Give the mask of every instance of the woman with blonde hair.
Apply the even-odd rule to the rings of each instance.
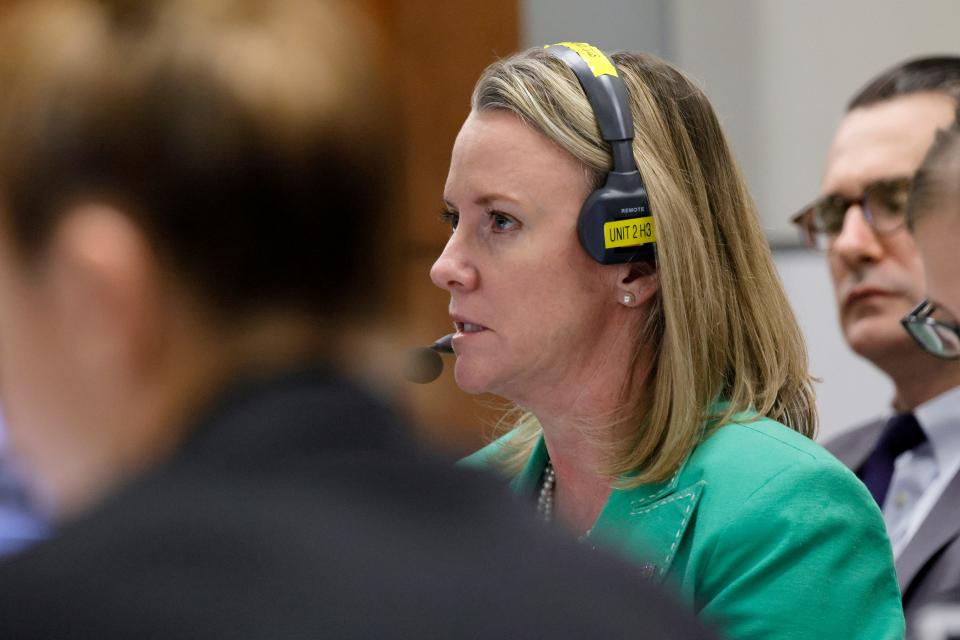
[[[730,638],[901,638],[903,621],[889,543],[878,508],[859,480],[811,440],[817,424],[803,338],[781,287],[750,196],[710,105],[701,91],[671,66],[645,54],[621,53],[610,57],[582,42],[525,51],[490,65],[473,91],[472,109],[455,142],[444,198],[451,236],[430,274],[435,283],[449,292],[458,385],[469,393],[492,392],[512,401],[518,408],[505,418],[509,432],[465,461],[508,474],[513,490],[532,501],[543,520],[560,522],[588,544],[616,549],[639,564],[642,573],[667,582]]]

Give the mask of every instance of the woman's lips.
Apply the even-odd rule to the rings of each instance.
[[[488,331],[489,328],[475,321],[475,319],[456,313],[450,313],[450,318],[453,322],[456,332],[455,339],[461,339],[468,336],[473,336]]]
[[[454,321],[454,324],[458,334],[465,334],[478,333],[487,330],[487,328],[481,325],[475,323]]]

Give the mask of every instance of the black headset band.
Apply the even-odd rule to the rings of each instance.
[[[592,109],[603,139],[610,145],[613,167],[600,187],[592,191],[581,207],[577,225],[581,245],[592,258],[602,264],[619,264],[629,262],[656,263],[656,232],[645,187],[633,155],[634,128],[627,89],[611,59],[602,51],[587,43],[564,42],[546,47],[548,54],[559,60],[574,73]]]
[[[634,137],[634,129],[627,91],[622,79],[617,75],[612,61],[597,49],[590,47],[590,51],[602,57],[612,72],[595,72],[580,53],[563,44],[557,44],[546,47],[547,53],[565,63],[575,74],[594,112],[603,139],[611,144],[614,167],[613,171],[626,173],[636,171],[631,142]]]

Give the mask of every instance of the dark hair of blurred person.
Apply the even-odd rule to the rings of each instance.
[[[824,249],[832,279],[841,329],[850,348],[884,373],[893,385],[890,412],[843,432],[824,445],[864,481],[882,510],[893,548],[909,633],[913,631],[914,613],[945,589],[960,582],[960,472],[960,362],[937,358],[919,349],[900,323],[926,296],[925,266],[915,240],[906,229],[907,202],[915,175],[938,129],[949,125],[960,98],[960,56],[933,56],[908,60],[880,73],[852,97],[829,150],[819,197],[794,217],[810,243]]]
[[[341,5],[305,0],[55,0],[6,3],[0,13],[0,385],[14,447],[37,472],[55,503],[58,535],[0,566],[0,638],[369,637],[699,637],[700,630],[634,574],[539,529],[480,478],[413,455],[393,416],[360,388],[334,372],[338,327],[377,296],[370,278],[385,266],[374,264],[389,156],[389,97],[380,95],[374,43],[356,15]]]
[[[2,305],[3,393],[14,444],[46,477],[62,513],[82,507],[112,475],[141,465],[144,448],[158,455],[178,438],[169,425],[204,403],[211,389],[241,370],[254,374],[315,358],[330,346],[329,334],[349,301],[367,302],[377,297],[362,262],[375,235],[368,232],[382,193],[380,150],[386,145],[368,53],[315,3],[211,2],[44,3],[9,15],[2,26],[0,73],[0,219],[2,225],[3,294],[20,299]],[[15,282],[21,273],[29,277],[30,292]],[[115,426],[133,421],[144,426],[120,431]],[[361,287],[372,295],[349,295]],[[41,392],[49,401],[33,402]]]

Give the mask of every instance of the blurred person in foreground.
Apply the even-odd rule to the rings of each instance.
[[[918,349],[901,325],[901,319],[925,297],[924,263],[915,241],[906,228],[906,206],[913,178],[938,129],[951,124],[960,94],[960,57],[932,57],[907,61],[879,74],[853,97],[831,144],[819,198],[794,217],[811,244],[824,248],[832,277],[842,332],[851,348],[886,374],[895,386],[889,415],[866,423],[827,442],[825,446],[861,477],[882,509],[892,543],[908,626],[914,612],[950,585],[960,585],[960,365],[960,361],[940,359]]]
[[[701,630],[634,571],[564,542],[517,509],[505,508],[496,484],[414,455],[394,417],[360,388],[335,372],[338,330],[378,295],[372,276],[386,267],[373,260],[390,163],[389,124],[370,40],[344,8],[306,0],[40,1],[5,3],[0,15],[0,380],[13,445],[38,474],[55,503],[57,536],[0,565],[0,638],[315,638],[703,637]]]
[[[707,97],[676,69],[651,56],[626,52],[609,56],[582,42],[521,52],[489,66],[475,87],[470,113],[456,139],[443,197],[452,235],[432,269],[432,281],[449,292],[458,385],[469,393],[494,392],[516,403],[518,410],[507,417],[508,433],[466,460],[465,464],[501,470],[546,521],[556,520],[593,547],[616,549],[679,592],[694,610],[732,639],[902,638],[903,621],[890,550],[878,509],[859,481],[811,439],[817,422],[803,339],[782,290],[752,201]],[[645,204],[626,208],[652,218],[656,249],[638,261],[602,265],[584,232],[594,200],[591,191],[627,175],[626,167],[637,167],[646,191]],[[597,126],[608,117],[595,108],[590,73],[623,79],[630,140],[611,137]]]

